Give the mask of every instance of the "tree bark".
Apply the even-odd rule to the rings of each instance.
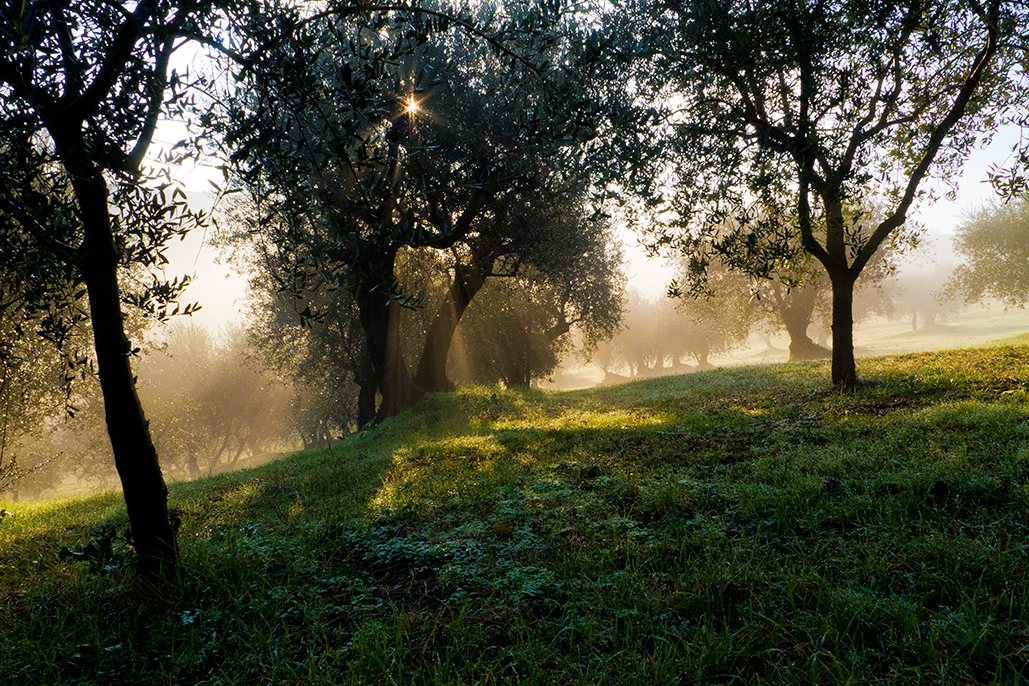
[[[832,285],[833,304],[832,319],[832,382],[836,387],[853,388],[857,383],[853,336],[853,295],[855,280],[848,271],[831,270],[829,274]]]
[[[400,328],[400,306],[396,301],[391,299],[386,309],[386,333],[383,378],[380,390],[382,401],[376,416],[377,421],[394,416],[415,403],[422,395],[420,391],[413,387],[407,368],[402,356]]]
[[[117,275],[118,253],[114,241],[107,204],[107,187],[98,170],[85,168],[81,174],[71,170],[77,201],[81,210],[85,236],[78,264],[86,285],[100,382],[104,402],[106,423],[126,504],[134,546],[137,552],[138,573],[145,577],[168,578],[175,575],[177,558],[175,535],[168,514],[167,489],[137,391],[130,363],[132,349],[124,330],[120,291]]]
[[[458,263],[455,267],[455,274],[447,295],[439,308],[430,325],[427,337],[414,379],[414,384],[420,389],[426,392],[448,392],[454,390],[454,383],[447,377],[446,370],[447,359],[454,335],[461,318],[474,297],[483,288],[491,266],[485,267],[474,263],[469,265]]]
[[[504,383],[509,388],[530,388],[533,364],[531,338],[527,331],[523,328],[519,328],[516,335],[512,330],[509,343],[502,366]]]
[[[377,395],[382,389],[386,375],[387,343],[389,334],[390,300],[388,292],[382,284],[373,282],[365,282],[358,290],[356,297],[359,309],[359,317],[365,336],[369,361],[360,380],[359,409],[358,423],[361,427],[377,421],[378,417],[377,406]]]
[[[394,415],[407,407],[417,399],[401,355],[398,311],[400,307],[391,296],[388,286],[393,281],[394,267],[397,250],[395,246],[370,255],[369,274],[356,289],[355,296],[359,311],[359,318],[365,337],[369,362],[362,365],[362,374],[358,381],[360,388],[358,402],[358,424],[362,427]],[[376,409],[377,395],[381,395],[381,401]]]

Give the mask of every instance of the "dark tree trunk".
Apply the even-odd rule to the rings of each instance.
[[[372,263],[368,264],[370,275],[356,288],[355,297],[359,311],[359,319],[365,335],[369,363],[362,365],[362,372],[358,381],[360,388],[358,402],[358,424],[362,427],[394,415],[414,402],[416,398],[400,352],[398,305],[389,292],[388,284],[392,283],[397,249],[392,247],[372,256]],[[376,410],[377,395],[381,395],[381,402]]]
[[[831,352],[813,341],[807,334],[814,309],[817,290],[813,284],[807,284],[802,287],[794,289],[782,300],[781,317],[790,338],[789,352],[791,360],[802,360],[819,359],[829,357]]]
[[[855,280],[847,271],[841,274],[834,270],[830,275],[833,299],[832,324],[833,341],[832,346],[832,383],[843,388],[854,388],[857,383],[853,336],[853,296]]]
[[[813,237],[810,230],[807,178],[802,174],[799,201],[801,231],[805,242],[805,248],[823,265],[830,280],[832,291],[832,382],[835,387],[852,388],[857,385],[856,369],[853,339],[853,296],[855,282],[868,257],[857,260],[852,266],[848,262],[842,190],[837,186],[830,192],[823,190],[820,194],[826,216],[826,248],[822,247]],[[811,159],[807,163],[813,167],[815,161]]]
[[[400,305],[391,300],[387,308],[387,320],[383,379],[380,389],[382,401],[376,416],[377,421],[393,416],[414,404],[421,397],[421,393],[413,387],[407,368],[402,356],[400,329]]]
[[[466,265],[458,263],[455,267],[455,274],[447,295],[432,320],[414,379],[415,386],[426,392],[449,392],[454,390],[454,383],[447,377],[446,370],[447,359],[454,335],[461,318],[474,297],[483,288],[489,269],[476,264]]]
[[[375,377],[375,370],[369,353],[361,362],[355,376],[355,380],[359,387],[357,403],[357,423],[359,429],[363,428],[375,421],[376,411],[376,401],[379,383]]]
[[[147,422],[138,397],[130,364],[131,346],[125,334],[117,274],[118,255],[113,238],[107,204],[107,187],[96,169],[72,170],[76,195],[82,214],[85,237],[78,264],[86,285],[100,382],[104,402],[106,422],[117,469],[122,484],[140,575],[148,577],[172,577],[176,571],[176,550],[175,535],[168,516],[167,491]]]
[[[365,366],[365,372],[360,380],[359,409],[358,423],[363,426],[373,422],[378,418],[377,405],[377,396],[384,384],[386,376],[387,345],[388,341],[391,300],[385,287],[378,283],[363,285],[357,294],[360,321],[365,334],[369,362]]]
[[[506,360],[503,366],[504,372],[504,384],[510,388],[529,388],[531,381],[533,368],[532,349],[529,333],[522,329],[519,329],[506,354]]]

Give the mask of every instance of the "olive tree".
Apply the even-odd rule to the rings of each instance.
[[[350,291],[366,338],[357,374],[359,425],[394,414],[422,392],[452,388],[446,373],[447,354],[459,319],[486,279],[499,274],[514,275],[522,263],[545,269],[552,254],[568,242],[556,233],[548,217],[559,214],[582,184],[555,165],[558,149],[576,137],[552,113],[552,96],[539,86],[550,46],[532,11],[514,19],[506,35],[529,36],[517,44],[521,54],[516,60],[498,40],[478,42],[470,18],[451,31],[445,18],[428,10],[380,11],[350,23],[327,15],[267,55],[277,77],[258,72],[248,77],[248,88],[226,94],[226,140],[234,149],[231,168],[253,198],[256,210],[238,226],[234,234],[254,247],[279,290],[305,300],[320,288]],[[425,344],[412,381],[401,353],[400,325],[403,308],[417,306],[418,299],[398,286],[398,256],[411,249],[440,251],[450,257],[451,284],[426,333]],[[319,313],[304,304],[301,315],[317,318]]]
[[[696,232],[715,230],[732,215],[755,236],[769,236],[770,227],[750,207],[779,208],[783,216],[795,216],[800,245],[823,267],[832,286],[833,384],[851,386],[857,382],[853,341],[853,298],[855,282],[880,248],[894,238],[917,203],[934,198],[934,179],[949,180],[959,171],[971,148],[990,139],[998,123],[1026,102],[1027,91],[1018,42],[1028,29],[1024,4],[1003,0],[938,2],[930,5],[914,0],[795,3],[791,0],[748,2],[704,0],[697,2],[640,2],[622,20],[637,53],[644,56],[636,83],[666,115],[658,131],[674,154],[675,212]],[[882,198],[886,212],[870,231],[860,231],[846,210]],[[677,231],[671,226],[658,233],[657,242]]]
[[[967,303],[995,297],[1010,306],[1024,307],[1029,298],[1029,196],[1014,199],[1003,204],[994,204],[981,207],[970,214],[957,229],[954,241],[955,252],[965,258],[965,263],[956,267],[945,289],[945,295],[961,295]]]
[[[186,82],[170,67],[171,57],[185,35],[206,31],[214,19],[214,2],[84,0],[80,2],[6,3],[0,11],[0,124],[5,133],[0,161],[0,259],[17,277],[28,297],[26,313],[42,313],[40,332],[59,344],[71,326],[65,317],[45,315],[53,308],[58,313],[78,295],[86,296],[93,339],[92,356],[104,399],[107,428],[122,485],[141,575],[163,575],[174,569],[176,554],[174,532],[168,516],[166,485],[137,393],[131,363],[136,347],[126,337],[123,307],[131,303],[164,315],[183,284],[154,276],[140,291],[123,288],[126,268],[160,268],[165,244],[198,221],[168,184],[148,183],[143,165],[164,107],[181,95]]]

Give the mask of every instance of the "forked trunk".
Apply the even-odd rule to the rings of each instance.
[[[460,263],[456,265],[454,278],[446,297],[432,320],[414,380],[415,385],[425,392],[448,392],[454,390],[454,385],[446,373],[446,363],[455,332],[461,318],[474,297],[484,286],[488,270],[474,264],[464,265]]]

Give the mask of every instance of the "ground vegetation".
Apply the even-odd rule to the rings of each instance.
[[[1029,350],[1022,345],[863,359],[865,382],[853,393],[830,390],[828,362],[723,369],[564,394],[483,386],[429,397],[415,409],[343,442],[253,470],[171,485],[171,504],[181,520],[182,586],[178,593],[140,601],[127,590],[133,551],[122,538],[129,521],[117,495],[36,504],[0,502],[0,621],[11,630],[0,644],[0,666],[10,679],[28,682],[294,682],[337,684],[411,680],[429,684],[480,681],[569,684],[711,682],[918,684],[1009,683],[1024,677],[1029,570],[1025,387]]]

